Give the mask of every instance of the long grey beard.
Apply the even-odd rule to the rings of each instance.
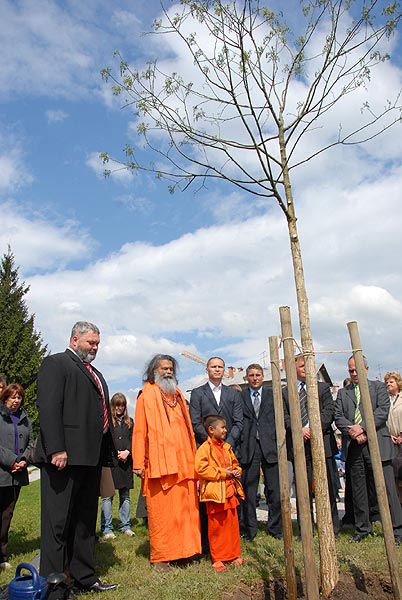
[[[174,376],[164,377],[159,374],[160,373],[155,373],[155,382],[161,389],[161,390],[167,394],[175,394],[177,385],[177,380]]]

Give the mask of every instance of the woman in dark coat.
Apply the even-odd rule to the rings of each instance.
[[[29,484],[27,468],[28,458],[34,441],[31,423],[26,412],[22,407],[25,396],[24,389],[18,384],[10,384],[3,389],[0,396],[0,568],[11,568],[7,554],[8,535],[14,508],[18,499],[21,486]]]
[[[111,469],[115,489],[119,491],[119,531],[129,536],[135,535],[131,529],[130,520],[130,491],[133,487],[133,465],[131,453],[132,442],[133,420],[128,416],[127,409],[127,400],[123,393],[117,393],[112,396],[110,404],[111,408],[113,424],[113,430],[118,459],[118,465]],[[115,538],[112,520],[112,508],[113,496],[102,497],[101,520],[101,530],[103,535],[103,539],[111,539]]]

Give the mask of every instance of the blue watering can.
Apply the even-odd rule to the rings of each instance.
[[[9,583],[8,592],[9,600],[44,600],[48,591],[48,585],[46,579],[38,574],[35,567],[27,563],[20,563],[16,569],[15,578]],[[20,574],[22,570],[27,570],[29,573]]]

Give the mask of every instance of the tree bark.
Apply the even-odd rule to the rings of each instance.
[[[308,302],[300,245],[297,228],[293,197],[287,163],[286,148],[282,126],[279,133],[282,165],[287,207],[288,228],[293,266],[299,317],[302,350],[305,362],[307,402],[311,435],[311,448],[315,487],[316,516],[319,542],[321,586],[322,593],[325,597],[329,596],[339,580],[339,575],[335,541],[329,497],[324,448],[319,405],[317,378],[315,364],[315,357],[311,331]]]

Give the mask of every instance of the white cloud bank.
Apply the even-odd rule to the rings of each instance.
[[[99,363],[113,386],[120,381],[131,380],[138,386],[145,361],[155,352],[168,352],[176,355],[184,348],[200,353],[221,353],[237,367],[260,359],[269,337],[280,333],[278,307],[283,304],[292,306],[294,333],[298,338],[298,330],[293,278],[285,220],[277,210],[269,215],[202,229],[160,246],[137,243],[124,244],[120,251],[79,270],[63,269],[26,278],[31,287],[28,306],[36,315],[37,325],[53,352],[65,347],[71,326],[75,320],[85,318],[96,322],[103,332]],[[402,183],[402,170],[393,177],[354,191],[352,197],[328,192],[319,204],[306,202],[298,211],[313,332],[319,361],[323,360],[334,378],[340,380],[345,376],[346,355],[318,353],[322,351],[348,350],[350,346],[346,325],[349,320],[358,320],[364,349],[371,362],[373,376],[380,363],[383,370],[400,368],[402,362],[396,341],[402,336],[402,279],[400,271],[399,221],[393,216],[399,211],[399,190]],[[17,257],[24,270],[29,267],[35,247],[30,247],[32,236],[25,236],[25,255],[19,249]],[[47,230],[43,235],[43,255],[54,246]],[[54,229],[49,232],[60,240],[70,233]],[[71,259],[70,251],[76,240],[64,249],[64,261]],[[366,200],[369,194],[381,198],[381,204]]]

